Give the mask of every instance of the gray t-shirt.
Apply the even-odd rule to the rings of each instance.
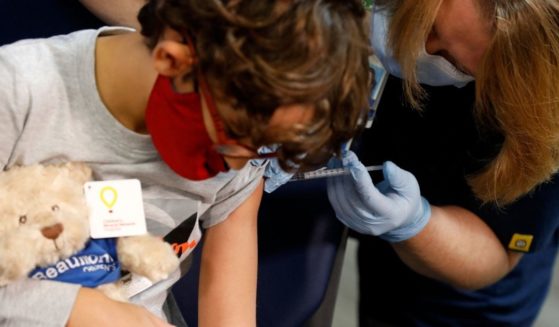
[[[103,28],[99,30],[88,30],[46,39],[25,40],[0,48],[0,128],[2,139],[0,143],[0,165],[4,170],[15,165],[43,164],[70,161],[81,161],[91,165],[96,180],[103,180],[135,178],[141,180],[148,230],[155,235],[164,235],[185,219],[197,214],[201,227],[208,228],[222,221],[251,194],[261,180],[264,168],[249,164],[239,171],[230,171],[205,181],[189,181],[177,175],[161,161],[148,135],[138,134],[122,126],[110,113],[101,101],[96,85],[94,56],[96,40],[99,34],[128,33],[130,29],[116,28]],[[64,326],[76,297],[78,286],[54,282],[25,280],[0,288],[0,325],[17,326]],[[156,313],[161,315],[160,307],[168,289],[180,276],[178,270],[170,279],[162,282],[134,297],[133,301],[145,305]]]

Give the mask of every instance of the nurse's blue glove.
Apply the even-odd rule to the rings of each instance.
[[[328,197],[336,213],[337,218],[348,227],[364,234],[376,235],[390,242],[397,242],[409,239],[417,234],[426,226],[431,214],[430,205],[426,199],[421,196],[418,182],[412,174],[400,168],[390,161],[385,162],[383,166],[384,180],[376,186],[373,183],[368,171],[353,152],[349,151],[343,156],[342,160],[332,159],[329,165],[335,168],[344,167],[350,169],[350,174],[329,178],[327,182]]]
[[[286,172],[282,170],[276,158],[271,158],[266,166],[264,174],[265,180],[264,188],[265,192],[270,193],[289,181],[294,174]]]
[[[270,193],[289,181],[295,173],[289,173],[282,170],[277,159],[278,158],[271,158],[269,159],[252,159],[251,164],[258,167],[264,165],[266,165],[264,173],[264,192]],[[278,145],[270,145],[268,146],[263,146],[258,149],[258,154],[265,154],[269,153],[274,152],[278,149]]]

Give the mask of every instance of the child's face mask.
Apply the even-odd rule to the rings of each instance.
[[[158,76],[150,95],[146,110],[146,124],[154,145],[165,163],[179,175],[191,180],[200,180],[207,179],[227,170],[224,158],[213,149],[213,143],[209,136],[204,123],[200,97],[198,93],[192,92],[180,94],[174,91],[171,80],[162,76]]]
[[[250,159],[275,156],[275,152],[259,156],[256,150],[241,144],[227,137],[223,125],[204,79],[199,75],[200,91],[203,95],[210,112],[216,132],[217,143],[212,142],[204,122],[201,98],[198,92],[177,93],[174,89],[170,79],[162,76],[158,76],[150,95],[146,110],[146,124],[154,145],[165,163],[179,175],[190,180],[202,180],[210,178],[229,169],[223,157],[233,158]]]
[[[158,76],[149,98],[146,110],[146,125],[155,146],[164,162],[179,175],[190,180],[205,180],[229,169],[224,157],[232,159],[239,159],[245,163],[250,159],[276,157],[276,152],[260,155],[256,149],[249,147],[229,138],[226,134],[224,124],[218,112],[206,80],[199,71],[196,77],[199,90],[186,93],[179,93],[175,91],[170,79],[162,76]],[[204,115],[201,94],[208,109],[216,135],[217,142],[213,142],[208,133],[204,119]],[[194,58],[196,54],[193,40],[188,33],[184,33],[191,54]]]

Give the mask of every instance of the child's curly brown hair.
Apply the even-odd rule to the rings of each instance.
[[[234,138],[248,137],[255,146],[279,144],[279,161],[286,170],[294,164],[311,167],[322,163],[333,154],[338,154],[341,144],[356,134],[363,124],[367,111],[370,86],[368,60],[370,53],[366,12],[361,0],[151,0],[142,9],[138,17],[148,46],[154,47],[166,27],[193,37],[197,56],[197,68],[207,79],[215,95],[232,104],[235,114],[219,111],[230,133]],[[294,104],[310,105],[315,110],[311,125],[295,126],[290,130],[273,130],[267,127],[267,123],[277,107]]]

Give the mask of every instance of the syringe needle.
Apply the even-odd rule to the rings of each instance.
[[[348,168],[324,168],[318,170],[307,172],[297,173],[292,177],[290,181],[304,180],[322,178],[329,177],[338,176],[351,173]],[[383,165],[374,165],[370,166],[366,166],[367,171],[373,171],[382,170]]]

